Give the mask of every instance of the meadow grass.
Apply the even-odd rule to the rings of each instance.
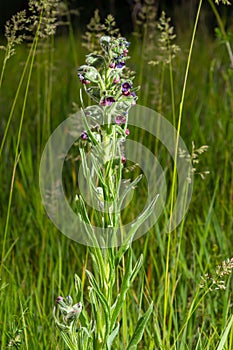
[[[147,324],[143,339],[138,349],[229,349],[233,348],[232,307],[232,278],[226,279],[226,290],[214,290],[210,292],[207,287],[200,289],[201,277],[208,273],[214,276],[216,267],[224,260],[231,257],[233,202],[232,132],[233,88],[229,57],[226,48],[205,32],[205,28],[200,26],[195,39],[185,94],[180,133],[191,152],[193,140],[197,147],[207,144],[209,148],[208,152],[201,156],[197,172],[209,170],[210,174],[203,181],[197,173],[195,177],[192,200],[188,213],[180,226],[169,235],[164,233],[163,226],[169,215],[172,199],[171,190],[167,200],[165,212],[151,231],[133,243],[134,263],[143,252],[144,257],[143,266],[132,287],[123,307],[119,340],[115,349],[123,349],[134,329],[140,308],[146,309],[149,301],[154,301],[153,313]],[[78,274],[81,278],[84,297],[84,307],[88,310],[89,304],[85,269],[94,269],[90,262],[90,250],[69,239],[57,231],[46,215],[41,202],[38,181],[38,174],[41,155],[46,142],[51,133],[73,110],[73,102],[80,106],[79,95],[80,86],[76,74],[77,67],[84,61],[86,51],[82,48],[80,32],[68,37],[54,37],[38,43],[34,60],[26,45],[19,46],[16,53],[7,63],[0,92],[1,115],[0,126],[0,136],[2,142],[17,89],[20,88],[0,158],[1,196],[1,219],[0,223],[2,251],[0,290],[0,307],[1,349],[6,349],[11,339],[16,338],[21,330],[22,349],[66,349],[55,327],[52,315],[53,306],[58,295],[71,295],[75,298],[74,275]],[[157,110],[157,100],[160,104],[160,111],[170,122],[178,122],[177,112],[174,117],[172,110],[171,85],[169,68],[161,69],[161,65],[148,67],[146,58],[139,54],[146,43],[131,36],[131,65],[136,73],[135,83],[141,83],[141,88],[138,103]],[[174,90],[174,107],[178,112],[180,103],[191,36],[191,32],[178,35],[177,42],[181,49],[172,63],[172,75]],[[160,159],[167,171],[168,186],[172,187],[173,169],[171,159],[164,154]],[[68,174],[63,177],[70,187],[70,192],[74,191],[73,178]],[[143,142],[151,149],[157,148],[154,142],[149,136]],[[20,79],[29,56],[29,61],[21,86]],[[161,89],[161,73],[163,77],[163,84]]]

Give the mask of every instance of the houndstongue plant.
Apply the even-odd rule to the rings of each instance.
[[[88,188],[85,194],[85,198],[76,195],[76,203],[78,215],[88,224],[88,239],[92,239],[90,245],[109,247],[124,244],[132,238],[140,224],[151,214],[155,201],[143,213],[137,221],[131,228],[130,232],[122,233],[121,228],[121,222],[120,213],[130,195],[142,176],[138,176],[134,181],[122,181],[122,170],[126,161],[126,156],[124,152],[124,143],[130,132],[128,125],[128,111],[136,104],[138,87],[134,88],[132,75],[125,62],[129,59],[128,52],[129,42],[124,38],[120,37],[116,39],[109,36],[101,36],[100,43],[103,55],[92,53],[86,56],[86,64],[81,66],[78,70],[81,83],[89,98],[97,104],[85,108],[81,93],[81,100],[83,108],[83,123],[86,129],[82,131],[79,141],[79,150],[83,175]],[[95,210],[90,214],[84,202],[91,203]],[[101,236],[94,230],[93,226],[101,228]],[[89,150],[89,165],[86,155]]]
[[[128,194],[132,192],[142,177],[142,174],[132,181],[126,181],[126,185],[122,189],[122,171],[126,161],[126,156],[124,152],[124,142],[130,132],[128,128],[128,113],[130,108],[136,104],[137,97],[136,92],[138,88],[133,88],[133,78],[126,66],[128,58],[128,50],[130,43],[123,37],[115,38],[108,36],[104,36],[99,39],[103,55],[92,53],[86,56],[86,64],[81,66],[78,70],[78,75],[84,89],[88,96],[95,104],[86,108],[81,97],[83,120],[85,128],[81,133],[78,143],[83,175],[94,210],[87,206],[87,197],[76,193],[75,202],[77,214],[84,223],[84,230],[90,244],[93,248],[89,248],[92,261],[92,272],[86,270],[89,283],[89,291],[90,313],[85,310],[83,299],[83,286],[79,277],[75,275],[75,282],[77,294],[77,303],[74,304],[70,296],[57,298],[57,305],[54,309],[55,320],[64,340],[70,349],[129,349],[134,349],[141,340],[145,327],[153,308],[152,303],[143,316],[139,317],[133,333],[123,340],[120,328],[120,323],[122,316],[122,310],[129,295],[129,290],[143,263],[142,255],[133,266],[133,254],[131,244],[134,235],[139,226],[152,212],[156,199],[150,205],[139,217],[136,225],[132,225],[130,232],[125,233],[122,227],[120,212]],[[96,227],[101,227],[102,235],[97,234]],[[86,160],[89,153],[90,164]],[[124,320],[124,324],[130,320]],[[121,245],[120,249],[115,247]]]

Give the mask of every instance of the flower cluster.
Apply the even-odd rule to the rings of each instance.
[[[110,64],[110,68],[123,68],[125,65],[125,59],[127,59],[128,53],[128,47],[130,46],[130,42],[126,41],[126,39],[124,38],[120,38],[116,40],[114,40],[111,44],[111,54],[112,61]]]
[[[126,39],[121,37],[116,39],[108,36],[104,36],[100,38],[100,44],[104,52],[104,56],[95,54],[90,54],[86,56],[86,65],[82,65],[78,70],[78,74],[80,81],[83,85],[88,95],[101,106],[110,106],[115,102],[125,102],[129,104],[127,106],[135,104],[137,97],[135,93],[137,89],[133,89],[133,83],[124,77],[124,69],[126,65],[125,61],[129,59],[128,52],[128,48],[130,44]]]
[[[56,300],[63,318],[63,323],[64,327],[67,326],[71,325],[71,323],[73,323],[78,320],[79,317],[82,310],[82,306],[81,302],[78,303],[73,305],[73,301],[70,295],[65,298],[58,296]]]
[[[125,74],[126,60],[129,59],[128,52],[129,43],[124,37],[115,38],[108,36],[102,36],[100,39],[100,44],[104,54],[102,55],[92,53],[86,56],[86,64],[78,68],[78,76],[86,92],[97,104],[91,107],[85,108],[85,116],[97,123],[98,129],[92,125],[89,130],[84,130],[79,137],[83,141],[91,143],[95,140],[101,142],[106,139],[106,130],[102,125],[107,123],[102,115],[107,116],[108,132],[108,138],[111,139],[110,135],[114,133],[121,142],[131,133],[127,127],[128,119],[128,112],[131,107],[136,104],[137,97],[135,92],[139,89],[133,87],[133,76],[130,80]],[[126,158],[122,155],[122,163],[126,163]],[[101,118],[102,123],[99,122]]]
[[[216,274],[220,277],[227,276],[225,275],[230,275],[232,273],[233,267],[233,258],[229,258],[225,260],[221,262],[221,264],[216,267]]]
[[[224,290],[226,289],[226,282],[225,278],[231,274],[233,270],[233,258],[229,259],[222,261],[220,265],[217,266],[215,271],[212,275],[208,274],[208,273],[204,275],[204,277],[201,276],[202,280],[202,285],[201,283],[200,287],[203,288],[207,285],[209,285],[209,290],[211,291],[219,289]]]

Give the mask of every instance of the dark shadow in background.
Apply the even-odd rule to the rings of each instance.
[[[80,14],[78,18],[74,17],[73,23],[74,27],[84,30],[93,15],[95,9],[99,9],[102,20],[109,13],[113,14],[117,21],[117,25],[121,30],[123,34],[131,33],[133,29],[132,15],[136,0],[66,0],[66,1],[70,8],[74,8],[78,9]],[[191,0],[187,2],[187,0],[154,0],[154,4],[158,9],[158,16],[163,9],[175,22],[177,19],[172,17],[179,12],[179,8],[183,10],[186,6],[187,12],[187,16],[186,16],[177,20],[188,21],[192,21],[196,13],[197,6],[199,2],[198,0]],[[20,10],[27,9],[28,4],[28,0],[0,0],[0,30],[2,35],[4,31],[4,25],[8,19],[9,19]],[[229,24],[233,25],[233,6],[226,6],[220,5],[218,9],[223,17]],[[211,9],[206,1],[203,5],[207,15],[207,27],[212,31],[217,24]],[[143,0],[140,0],[142,4]]]

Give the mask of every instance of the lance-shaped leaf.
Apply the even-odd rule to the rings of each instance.
[[[73,343],[71,339],[70,338],[69,334],[62,332],[61,333],[62,337],[64,341],[70,350],[77,350],[77,345]]]
[[[158,193],[147,207],[142,213],[142,214],[138,216],[136,221],[131,225],[131,228],[128,235],[127,236],[126,240],[122,243],[130,244],[132,241],[135,234],[138,229],[147,219],[152,213],[155,205],[159,196],[159,194]]]
[[[131,338],[127,348],[126,350],[136,350],[136,348],[138,344],[141,340],[144,332],[145,327],[148,321],[153,309],[153,302],[152,302],[145,314],[141,317],[140,317],[138,321],[134,332]]]
[[[101,79],[101,78],[98,71],[94,67],[86,65],[82,65],[78,70],[79,72],[85,76],[85,79],[90,81],[94,83],[98,83]]]
[[[128,185],[121,195],[119,199],[119,207],[120,209],[122,205],[124,200],[129,192],[133,190],[134,190],[135,187],[142,178],[143,176],[143,174],[140,175],[133,181]]]
[[[99,301],[102,306],[104,312],[105,320],[105,327],[106,329],[105,336],[107,336],[109,332],[109,320],[110,310],[106,299],[104,295],[100,290],[100,289],[96,280],[90,271],[86,270],[89,280],[90,284],[93,289],[93,290],[97,296]]]
[[[97,68],[98,68],[105,64],[105,60],[103,56],[101,55],[91,53],[86,56],[86,63],[89,65],[91,65]]]
[[[82,282],[80,278],[76,273],[74,277],[75,282],[76,298],[78,301],[79,299],[83,306],[84,305],[83,298],[83,291]],[[86,312],[85,308],[83,308],[79,318],[82,325],[87,327],[89,323],[88,316]]]
[[[222,335],[221,340],[218,346],[217,350],[223,350],[225,347],[229,333],[232,328],[233,318],[233,316],[232,316],[227,325]]]
[[[111,308],[112,312],[111,317],[111,330],[113,329],[118,316],[121,310],[127,293],[132,284],[133,281],[140,269],[142,265],[143,260],[143,256],[141,255],[134,267],[132,270],[132,249],[129,249],[129,252],[127,257],[127,261],[125,269],[125,272],[122,283],[120,293],[118,296],[116,301]]]
[[[137,220],[132,226],[128,234],[127,234],[126,238],[122,243],[122,245],[118,251],[116,257],[115,264],[117,265],[121,259],[122,257],[129,248],[135,234],[137,230],[141,225],[152,213],[154,209],[154,207],[159,196],[160,195],[156,195],[156,196],[147,207],[140,216],[138,216]],[[137,180],[137,179],[138,178],[134,179]]]
[[[107,349],[110,350],[111,350],[112,346],[112,344],[119,331],[119,328],[120,324],[118,323],[116,327],[108,337],[107,342]]]

